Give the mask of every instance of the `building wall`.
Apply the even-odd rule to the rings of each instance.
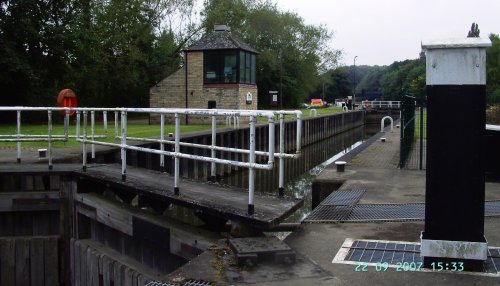
[[[187,88],[188,92],[187,99],[187,104],[188,108],[208,108],[208,101],[215,101],[217,109],[234,109],[257,110],[257,98],[258,94],[256,85],[237,84],[215,84],[203,85],[203,52],[191,52],[187,54]],[[185,68],[183,67],[150,89],[150,108],[186,108],[185,77]],[[189,124],[207,124],[211,122],[210,117],[196,116],[189,116]],[[247,105],[246,100],[248,91],[252,93],[252,103]],[[158,122],[159,116],[151,116],[151,122]],[[219,123],[225,122],[225,118],[218,118]],[[172,118],[167,117],[167,121],[172,121]],[[245,123],[244,119],[241,123]]]
[[[184,102],[185,88],[185,79],[184,81],[185,74],[183,67],[166,78],[150,89],[150,108],[158,108],[162,107],[166,108],[181,107]]]

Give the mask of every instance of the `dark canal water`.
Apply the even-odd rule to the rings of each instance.
[[[365,126],[355,128],[324,140],[307,146],[302,149],[302,156],[298,159],[289,159],[285,160],[285,196],[299,198],[304,198],[304,206],[298,210],[284,221],[287,222],[301,222],[311,211],[311,191],[312,181],[330,164],[359,145],[379,131],[379,125],[363,125]],[[276,195],[278,195],[278,181],[279,173],[277,161],[275,167],[272,171],[266,170],[256,170],[255,192]],[[195,226],[200,226],[204,224],[193,214],[191,210],[178,206],[171,205],[165,214]],[[239,187],[244,189],[248,189],[248,172],[244,170],[235,172],[220,179],[219,183],[221,184]],[[274,233],[282,239],[287,235],[283,233]]]
[[[299,222],[307,216],[311,210],[311,188],[312,182],[316,176],[320,174],[325,167],[353,149],[378,131],[379,126],[375,125],[364,125],[366,126],[356,128],[314,144],[304,147],[302,151],[302,156],[298,159],[289,159],[285,160],[285,196],[300,198],[304,198],[304,206],[287,219],[286,222]],[[272,171],[264,170],[256,170],[255,193],[261,193],[273,194],[277,195],[279,174],[278,163],[276,162],[275,167]],[[222,178],[221,183],[237,187],[247,188],[248,184],[248,171],[242,171]]]

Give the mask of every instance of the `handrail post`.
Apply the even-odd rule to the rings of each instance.
[[[178,154],[180,151],[180,118],[178,113],[175,113],[175,143],[174,168],[175,168],[174,173],[174,193],[175,195],[179,195],[179,178],[180,174],[179,165],[179,159],[180,161]]]
[[[94,141],[95,139],[95,132],[94,128],[95,124],[95,112],[93,109],[91,112],[91,140]],[[95,159],[95,144],[92,143],[91,146],[91,158],[94,159]]]
[[[17,138],[18,140],[20,139],[21,125],[21,111],[19,110],[17,110],[17,129],[16,127],[17,134]],[[21,163],[21,142],[19,140],[17,143],[17,163]]]
[[[80,138],[80,111],[76,111],[76,140],[78,141]]]
[[[268,118],[269,131],[268,142],[268,164],[272,165],[273,166],[275,159],[274,161],[275,143],[275,123],[274,114],[273,116]]]
[[[278,194],[280,198],[284,196],[284,157],[283,157],[285,145],[284,138],[285,133],[284,131],[285,127],[284,120],[285,117],[284,114],[280,114],[280,128],[279,133],[280,131],[279,152],[279,190]]]
[[[297,115],[297,122],[296,147],[296,154],[300,155],[301,151],[302,132],[302,114],[303,113],[299,112],[295,115]]]
[[[52,170],[53,167],[52,164],[52,125],[52,112],[49,108],[48,113],[48,165],[49,170]]]
[[[86,144],[87,138],[87,122],[88,118],[87,115],[87,111],[83,111],[83,135],[82,154],[82,166],[83,172],[86,172],[87,166],[87,148]]]
[[[249,189],[248,210],[248,214],[253,216],[254,212],[254,183],[255,171],[253,166],[251,165],[255,163],[255,149],[256,151],[255,142],[255,116],[251,115],[253,116],[250,116],[250,148],[249,161],[250,165],[249,170]]]
[[[115,138],[119,137],[118,136],[118,111],[116,111],[114,112],[115,116],[114,124]]]
[[[216,127],[216,116],[214,115],[212,115],[212,123],[211,142],[211,148],[212,146],[211,153],[211,158],[215,158],[216,156],[216,151],[214,148],[216,145],[216,138],[217,134]],[[213,183],[214,182],[216,181],[216,164],[215,162],[211,162],[211,172],[210,179]]]
[[[122,181],[126,181],[126,160],[127,162],[126,153],[126,147],[127,119],[127,112],[122,110],[121,115],[121,167]]]
[[[165,117],[163,113],[161,113],[160,116],[160,138],[161,142],[160,145],[160,149],[162,152],[166,149],[165,148],[164,142],[165,138],[164,121]],[[160,156],[160,168],[163,170],[161,171],[165,171],[165,156],[166,155],[162,154]]]
[[[67,109],[65,110],[64,127],[64,134],[66,142],[68,141],[69,131],[70,118],[69,117],[69,109]]]
[[[108,126],[107,115],[107,111],[103,111],[103,123],[104,133],[107,138],[108,132]]]

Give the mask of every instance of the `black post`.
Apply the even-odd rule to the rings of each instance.
[[[485,47],[492,44],[487,39],[470,38],[457,41],[431,42],[422,46],[426,49],[427,73],[427,152],[425,230],[422,234],[421,256],[423,256],[424,267],[435,269],[451,269],[456,266],[471,271],[482,271],[487,255],[487,246],[484,236],[485,167],[484,163],[485,109],[486,60]]]
[[[184,62],[185,68],[185,107],[186,109],[189,108],[188,99],[188,54],[185,50],[184,54],[184,58],[185,64]],[[185,125],[189,125],[188,116],[189,115],[185,114]]]
[[[420,117],[419,115],[420,120],[419,129],[420,127],[419,134],[419,159],[419,169],[422,170],[423,168],[423,138],[424,134],[423,130],[424,126],[424,113],[423,115],[424,109],[424,100],[423,95],[420,100],[420,109],[419,107],[420,113]]]

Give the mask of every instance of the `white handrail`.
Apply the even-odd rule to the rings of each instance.
[[[362,101],[361,103],[361,107],[364,109],[368,109],[387,108],[392,109],[392,108],[396,109],[400,109],[400,101]]]
[[[164,156],[174,157],[174,193],[178,196],[180,188],[180,175],[179,164],[180,158],[192,159],[211,163],[211,176],[215,175],[215,164],[221,164],[249,168],[249,191],[248,214],[254,214],[254,169],[272,170],[275,156],[280,159],[280,195],[282,195],[284,180],[284,166],[283,159],[288,158],[299,158],[301,150],[301,143],[302,113],[298,111],[229,110],[215,109],[183,109],[161,108],[69,108],[47,107],[17,107],[0,107],[0,111],[17,111],[17,127],[15,135],[0,135],[0,141],[17,142],[18,150],[18,162],[20,162],[20,143],[24,141],[48,141],[49,169],[52,169],[52,141],[66,141],[70,138],[76,138],[76,141],[82,143],[82,161],[83,171],[87,171],[87,144],[91,144],[91,158],[95,158],[95,145],[107,146],[120,148],[121,160],[121,170],[122,180],[126,181],[126,172],[127,150],[133,150],[160,155],[160,166],[164,168]],[[250,125],[249,149],[229,148],[216,145],[216,116],[224,116],[235,119],[234,122],[241,117],[248,117]],[[210,145],[197,144],[180,141],[180,115],[203,115],[212,117],[212,141]],[[127,115],[131,112],[140,113],[159,114],[161,123],[160,139],[127,137]],[[21,135],[21,115],[22,111],[46,111],[48,115],[48,135]],[[285,133],[284,122],[285,115],[294,115],[297,121],[296,136],[296,149],[294,154],[286,154],[284,148]],[[268,141],[268,151],[256,151],[255,128],[257,116],[267,118],[269,128]],[[65,135],[52,135],[52,114],[56,111],[65,111]],[[98,141],[98,139],[105,138],[107,134],[107,112],[115,112],[115,136],[120,138],[120,143]],[[164,131],[165,115],[173,114],[175,118],[175,140],[165,140]],[[216,151],[221,151],[248,154],[249,158],[248,162],[216,158]],[[209,157],[189,154],[181,152],[180,146],[210,149],[211,153]],[[103,112],[103,120],[105,135],[95,135],[95,112]],[[151,148],[134,146],[127,144],[127,140],[135,140],[160,143],[160,150]],[[280,119],[280,145],[279,152],[275,154],[275,126],[274,119],[278,115]],[[71,137],[68,133],[69,115],[71,111],[76,111],[76,135]],[[254,156],[267,156],[267,163],[257,163]],[[164,144],[174,144],[174,152],[164,150]],[[88,113],[90,113],[90,139],[87,132]],[[121,114],[120,130],[118,134],[118,113]],[[83,125],[81,119],[83,113]]]

